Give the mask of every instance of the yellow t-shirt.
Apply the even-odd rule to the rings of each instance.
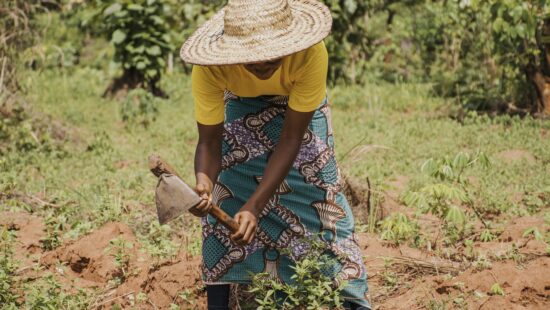
[[[260,80],[251,73],[247,71],[243,65],[199,66],[193,66],[192,75],[192,93],[194,100],[196,121],[205,125],[218,124],[224,122],[224,90],[228,90],[239,97],[255,97],[263,95],[282,95],[289,96],[289,107],[296,111],[303,112],[309,112],[315,110],[326,95],[326,81],[328,66],[328,54],[323,41],[307,49],[288,56],[284,57],[282,64],[268,80]]]

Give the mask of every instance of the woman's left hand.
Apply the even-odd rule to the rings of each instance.
[[[239,230],[235,233],[231,235],[232,240],[240,245],[245,245],[250,243],[254,238],[256,233],[256,229],[258,224],[258,219],[256,215],[252,212],[247,210],[241,210],[235,215],[234,219],[239,225]]]

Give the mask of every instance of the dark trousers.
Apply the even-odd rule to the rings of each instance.
[[[229,310],[229,303],[230,285],[206,285],[207,296],[207,300],[208,310]],[[343,308],[351,310],[368,310],[368,308],[346,301]]]

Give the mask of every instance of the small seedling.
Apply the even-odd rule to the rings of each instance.
[[[381,238],[389,241],[396,245],[398,245],[404,242],[412,239],[418,237],[418,224],[414,221],[410,220],[405,214],[401,213],[394,213],[379,223],[381,228]]]
[[[497,237],[488,229],[486,229],[482,231],[480,235],[480,241],[484,242],[488,242],[492,241]]]
[[[492,295],[497,295],[504,296],[505,294],[504,290],[503,289],[500,285],[499,283],[495,283],[491,286],[489,294]]]

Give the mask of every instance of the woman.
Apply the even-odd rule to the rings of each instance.
[[[209,309],[228,309],[229,283],[250,283],[250,273],[267,272],[285,282],[291,281],[293,260],[300,258],[308,248],[304,239],[320,236],[338,262],[339,271],[334,276],[334,282],[348,281],[343,293],[348,309],[368,309],[366,273],[354,235],[354,220],[349,206],[342,192],[340,176],[334,156],[334,143],[326,94],[326,79],[328,67],[328,56],[323,40],[330,32],[332,21],[328,8],[316,0],[229,0],[228,5],[202,26],[184,44],[180,53],[183,60],[194,65],[192,73],[192,91],[199,134],[195,157],[196,189],[204,199],[193,213],[203,218],[203,276],[207,289]],[[213,200],[239,223],[239,231],[233,234],[207,214]],[[290,249],[290,255],[281,254],[281,249]]]

